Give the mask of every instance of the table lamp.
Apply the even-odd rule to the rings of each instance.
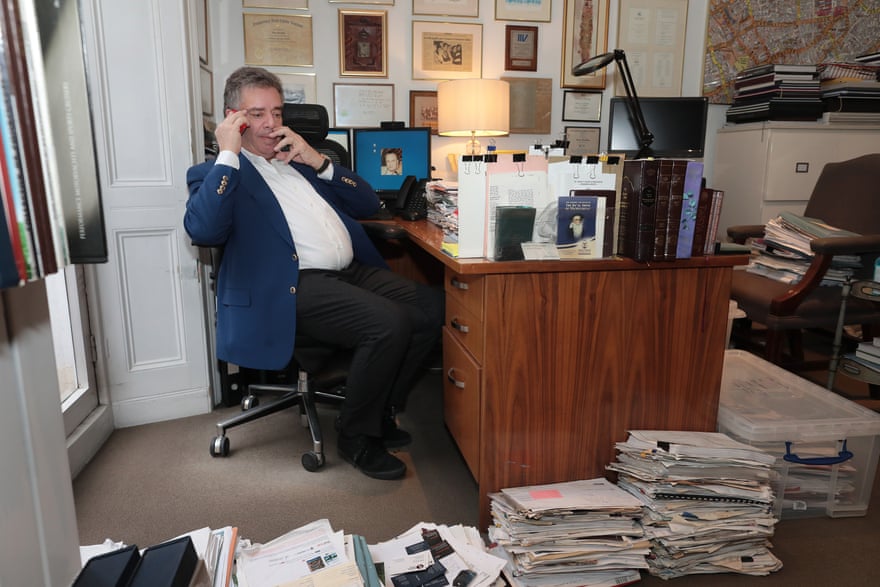
[[[446,81],[438,84],[438,134],[442,136],[461,137],[470,137],[466,154],[480,154],[480,144],[476,137],[509,135],[509,83],[499,80],[474,78]]]
[[[647,127],[624,51],[616,48],[613,52],[608,52],[591,58],[572,68],[572,76],[582,76],[592,73],[605,67],[613,61],[617,62],[621,75],[626,95],[626,105],[639,142],[640,148],[637,158],[653,143],[654,136]]]

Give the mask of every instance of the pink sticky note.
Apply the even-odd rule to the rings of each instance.
[[[555,499],[562,497],[561,491],[550,489],[545,490],[531,491],[530,496],[534,499]]]

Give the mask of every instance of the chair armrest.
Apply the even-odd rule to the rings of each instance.
[[[833,254],[817,253],[813,258],[811,263],[801,280],[795,284],[784,294],[772,300],[770,306],[771,313],[778,315],[792,315],[803,300],[814,290],[819,286],[826,272],[831,265]]]
[[[811,241],[811,250],[817,253],[833,255],[854,255],[872,253],[880,253],[880,235],[861,235],[863,236],[818,238]]]
[[[739,225],[735,226],[731,226],[727,228],[727,233],[734,243],[744,244],[747,238],[756,238],[764,236],[765,229],[765,225]]]
[[[369,237],[380,240],[399,240],[407,238],[406,230],[395,222],[379,221],[361,221],[361,224]]]

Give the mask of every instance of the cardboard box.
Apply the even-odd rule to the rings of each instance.
[[[718,430],[742,442],[764,449],[778,457],[775,468],[779,475],[775,489],[774,511],[778,518],[824,515],[831,517],[864,516],[867,512],[880,451],[880,415],[749,353],[737,350],[726,350],[718,413]]]

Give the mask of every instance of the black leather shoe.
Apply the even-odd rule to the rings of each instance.
[[[350,437],[340,433],[338,440],[338,450],[339,456],[369,477],[382,480],[393,480],[403,477],[406,472],[406,465],[396,457],[388,453],[382,444],[381,440],[363,435]]]
[[[394,417],[389,415],[383,419],[382,428],[382,441],[386,449],[395,449],[402,448],[412,443],[412,437],[408,432],[398,427],[397,421]]]

